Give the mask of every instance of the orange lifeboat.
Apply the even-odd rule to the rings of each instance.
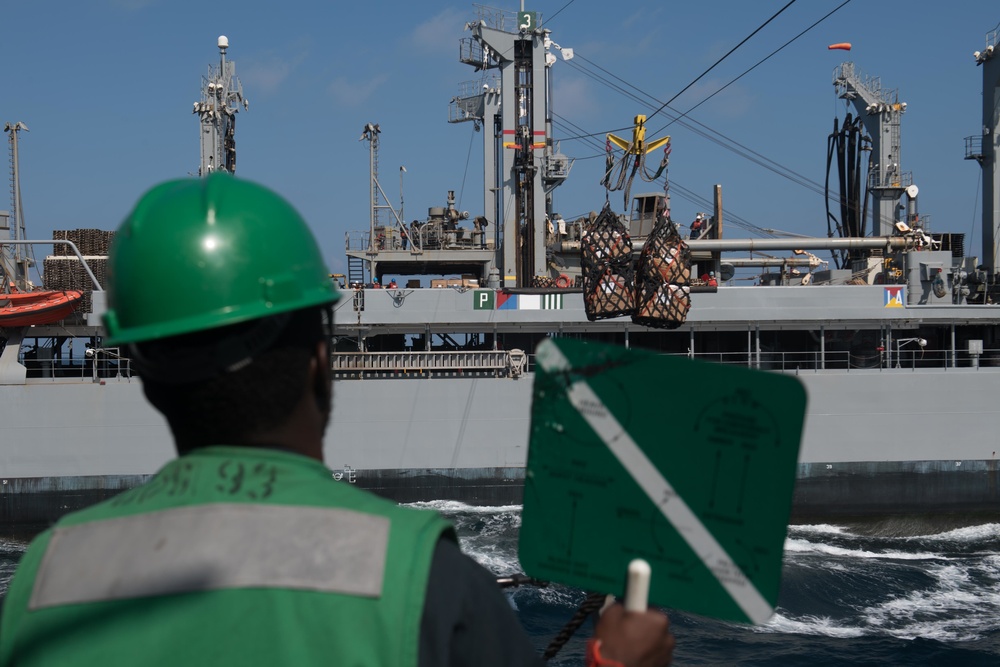
[[[0,327],[20,327],[53,323],[65,318],[79,307],[83,294],[75,290],[40,290],[28,292],[17,292],[0,295]]]

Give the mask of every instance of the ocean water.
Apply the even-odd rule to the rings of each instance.
[[[741,625],[668,610],[677,641],[674,665],[808,666],[857,665],[1000,665],[1000,524],[984,524],[936,534],[901,537],[862,535],[834,525],[791,526],[785,545],[785,557],[778,610],[764,626]],[[517,556],[517,534],[520,521],[520,507],[474,507],[448,502],[426,503],[455,522],[464,551],[498,575],[520,572]],[[537,646],[542,650],[571,616],[585,596],[581,591],[556,587],[508,589],[508,597]],[[590,626],[585,624],[577,637],[550,662],[554,665],[581,665],[583,641]]]
[[[808,666],[857,665],[1000,665],[1000,524],[984,524],[933,534],[902,537],[858,534],[834,525],[791,526],[785,545],[785,561],[778,609],[770,621],[762,626],[739,625],[668,610],[677,641],[674,665]],[[439,511],[456,524],[463,550],[497,575],[518,574],[517,537],[520,521],[520,506],[476,507],[450,502],[418,503]],[[583,592],[558,586],[538,587],[527,586],[504,591],[540,652],[572,616],[585,596]],[[0,597],[4,592],[27,542],[22,539],[0,537]],[[584,641],[591,627],[588,622],[549,664],[581,666]]]

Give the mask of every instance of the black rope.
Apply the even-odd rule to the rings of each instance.
[[[553,639],[543,654],[543,660],[548,661],[558,653],[590,615],[600,609],[606,598],[605,594],[597,593],[592,593],[587,596],[573,616]]]

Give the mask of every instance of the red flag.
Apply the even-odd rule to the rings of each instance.
[[[850,51],[852,46],[851,43],[845,42],[841,42],[843,43],[838,43],[829,45],[828,48],[830,50],[841,50]]]

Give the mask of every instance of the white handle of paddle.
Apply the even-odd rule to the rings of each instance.
[[[643,612],[647,610],[648,596],[651,574],[651,566],[643,559],[634,559],[629,563],[624,607],[626,611]]]

